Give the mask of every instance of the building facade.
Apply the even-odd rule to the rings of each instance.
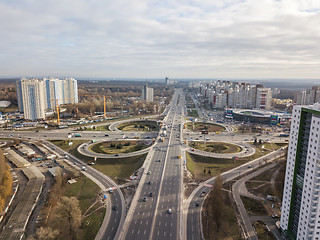
[[[292,118],[289,144],[284,188],[281,215],[280,226],[285,235],[290,239],[320,239],[320,104],[317,103],[312,106],[294,106],[292,114]]]
[[[17,81],[17,95],[19,110],[20,112],[24,112],[24,118],[32,120],[41,119],[45,118],[45,110],[50,109],[55,109],[57,104],[71,104],[78,103],[78,93],[77,80],[72,78],[68,78],[61,80],[57,78],[29,79],[23,78]]]
[[[153,102],[153,88],[148,87],[147,83],[146,85],[143,86],[142,93],[142,100],[149,102]]]
[[[44,119],[45,117],[45,91],[44,93],[45,86],[43,81],[36,79],[25,79],[23,78],[17,82],[17,96],[19,108],[19,112],[20,111],[24,112],[24,118],[29,120]]]
[[[296,100],[297,105],[310,105],[315,103],[320,102],[320,86],[313,86],[312,89],[307,90],[303,90],[298,93]]]

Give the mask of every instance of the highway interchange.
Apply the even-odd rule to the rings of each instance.
[[[69,139],[69,132],[80,133],[81,137],[71,139],[84,140],[110,140],[114,141],[126,139],[148,139],[156,138],[155,144],[151,147],[143,169],[143,175],[137,187],[135,195],[127,213],[125,200],[121,191],[109,177],[88,166],[85,174],[96,182],[105,191],[111,187],[115,190],[109,195],[110,206],[108,206],[107,214],[96,239],[197,239],[201,239],[201,207],[205,198],[199,195],[204,191],[209,192],[214,182],[214,177],[201,184],[193,191],[187,200],[183,202],[183,173],[186,148],[184,144],[185,140],[201,141],[202,135],[198,133],[189,132],[183,135],[183,128],[186,110],[184,94],[181,89],[177,89],[167,110],[167,114],[162,123],[167,126],[166,131],[162,128],[159,133],[152,132],[142,133],[127,132],[124,134],[116,129],[116,124],[111,124],[111,132],[101,131],[86,131],[76,132],[69,129],[33,132],[27,131],[2,131],[0,137],[19,138],[32,140],[47,139]],[[254,134],[248,134],[236,135],[230,131],[219,135],[215,134],[210,134],[206,136],[211,141],[219,141],[222,137],[225,142],[247,142],[252,141]],[[222,174],[225,182],[251,170],[248,166],[258,167],[264,159],[258,159]],[[44,141],[46,145],[62,156],[68,156],[70,162],[76,162],[81,166],[84,162],[56,147],[52,143]],[[268,135],[262,135],[263,140],[271,137]],[[276,140],[286,141],[286,138],[279,138]],[[163,141],[159,140],[163,133],[164,137]]]

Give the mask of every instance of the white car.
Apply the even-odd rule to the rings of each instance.
[[[167,213],[168,211],[168,214],[170,214],[172,213],[172,209],[168,209]]]

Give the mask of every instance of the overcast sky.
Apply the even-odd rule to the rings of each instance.
[[[320,78],[320,0],[162,0],[155,1],[146,0],[0,0],[0,76],[56,76],[128,78],[161,78],[166,76],[173,78]]]

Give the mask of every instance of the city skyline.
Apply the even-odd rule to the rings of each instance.
[[[317,78],[319,74],[318,66],[320,62],[319,53],[319,19],[320,3],[316,1],[231,1],[207,2],[191,1],[187,3],[166,1],[149,3],[141,1],[100,2],[90,3],[79,1],[66,4],[62,1],[48,1],[44,3],[2,1],[0,5],[1,20],[0,28],[3,41],[0,45],[2,54],[0,58],[1,65],[0,76],[21,76],[38,75],[45,76],[104,77],[130,77],[153,78],[168,76],[173,79],[186,78]]]

